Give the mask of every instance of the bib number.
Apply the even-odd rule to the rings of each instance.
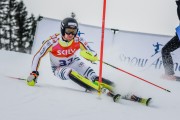
[[[71,59],[63,60],[59,60],[60,64],[60,66],[65,66],[69,65],[73,62],[73,58],[69,58]]]

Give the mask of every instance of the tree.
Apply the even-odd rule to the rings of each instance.
[[[14,42],[13,47],[15,50],[16,51],[26,52],[24,51],[25,47],[25,42],[27,41],[29,32],[29,28],[28,28],[29,26],[27,22],[27,14],[26,7],[24,5],[23,1],[21,1],[17,4],[17,8],[15,10],[16,27],[14,30],[15,30],[15,36],[17,37],[15,42]]]
[[[6,20],[4,25],[5,25],[6,36],[3,37],[7,38],[4,40],[8,42],[5,43],[8,43],[9,41],[8,50],[12,51],[10,50],[13,50],[13,43],[16,39],[16,36],[14,35],[14,31],[16,23],[15,17],[14,16],[15,10],[17,6],[17,2],[14,0],[8,0],[8,6],[6,11],[5,12],[5,20]]]
[[[4,23],[5,23],[6,16],[5,11],[7,9],[8,5],[8,0],[1,0],[0,3],[0,49],[4,48],[4,43],[3,45],[4,41],[5,29]]]
[[[28,44],[27,49],[29,50],[29,54],[30,52],[32,47],[35,34],[37,24],[38,18],[37,20],[33,14],[30,15],[32,16],[28,19],[29,23],[28,21],[30,27],[29,28],[29,32],[28,41],[27,46]]]
[[[32,13],[31,16],[29,18],[27,17],[28,13],[27,14],[26,8],[22,0],[18,5],[16,10],[15,17],[17,21],[17,27],[16,32],[17,38],[16,42],[17,41],[18,45],[14,46],[18,51],[22,52],[26,52],[30,53],[34,37],[35,33],[35,32],[37,21],[34,15]]]
[[[37,21],[34,15],[32,13],[30,17],[28,17],[28,13],[24,4],[23,1],[18,2],[15,0],[1,0],[0,3],[0,49],[10,50],[11,51],[26,52],[30,53],[34,37]]]

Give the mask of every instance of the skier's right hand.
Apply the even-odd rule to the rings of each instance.
[[[87,50],[82,50],[80,53],[81,56],[87,60],[93,63],[96,63],[94,62],[98,61],[98,59],[97,54]]]
[[[39,72],[37,71],[32,71],[34,72],[30,73],[29,77],[27,79],[27,85],[32,86],[33,86],[37,83],[37,79],[39,75]]]

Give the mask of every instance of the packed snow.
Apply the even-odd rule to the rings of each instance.
[[[114,103],[111,98],[103,94],[100,96],[96,93],[93,94],[84,92],[85,90],[70,80],[63,81],[55,77],[52,72],[50,66],[48,55],[43,58],[39,71],[40,75],[38,79],[38,83],[33,87],[27,86],[25,80],[18,80],[9,77],[14,77],[26,79],[31,71],[31,63],[33,56],[28,54],[0,50],[0,55],[1,59],[0,66],[1,66],[0,73],[0,93],[1,97],[0,102],[0,119],[3,120],[97,120],[95,119],[104,120],[111,120],[115,119],[120,120],[179,120],[180,118],[179,114],[180,106],[180,98],[179,94],[180,88],[180,82],[164,80],[160,77],[162,74],[155,71],[147,70],[142,72],[134,71],[130,71],[143,78],[153,83],[171,91],[172,92],[168,92],[164,90],[126,74],[111,67],[103,64],[103,77],[110,79],[116,83],[117,90],[120,94],[124,95],[128,93],[132,93],[145,98],[152,97],[152,102],[148,107],[141,104],[126,100],[122,100],[118,103]],[[99,63],[95,65],[88,62],[86,63],[90,65],[98,72]],[[105,62],[113,63],[110,60]]]

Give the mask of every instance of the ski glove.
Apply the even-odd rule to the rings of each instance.
[[[39,75],[39,72],[37,71],[32,71],[34,72],[30,73],[29,77],[27,79],[27,85],[32,86],[33,86],[37,83],[37,79]]]
[[[94,55],[93,53],[87,50],[82,50],[80,53],[81,56],[87,60],[93,62],[91,63],[98,61],[98,59],[97,54]]]

